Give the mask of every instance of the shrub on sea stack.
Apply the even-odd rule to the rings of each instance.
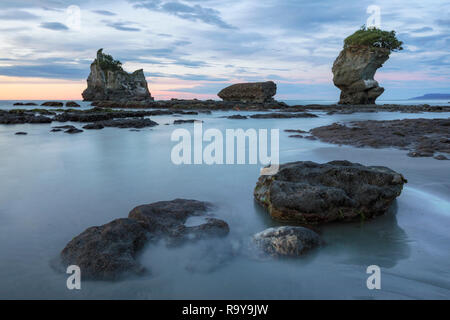
[[[334,85],[341,90],[339,104],[351,104],[355,105],[366,104],[374,104],[377,98],[384,92],[384,88],[380,87],[377,81],[373,80],[376,72],[389,58],[391,52],[403,50],[403,42],[397,39],[395,31],[385,31],[375,28],[367,28],[363,26],[362,28],[351,35],[344,40],[344,47],[335,61],[332,68]]]
[[[344,49],[353,46],[368,46],[376,48],[383,48],[388,49],[391,51],[399,51],[403,50],[403,42],[397,39],[395,31],[386,31],[373,27],[367,28],[363,25],[360,29],[348,37],[344,41]]]

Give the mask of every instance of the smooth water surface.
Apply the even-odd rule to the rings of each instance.
[[[230,120],[220,117],[238,112],[215,112],[211,115],[185,116],[181,118],[204,120],[204,128],[230,129],[235,128],[280,128],[280,162],[304,160],[322,162],[343,159],[368,165],[384,165],[402,173],[409,181],[388,214],[371,221],[329,225],[317,228],[325,242],[324,246],[299,259],[274,259],[261,257],[250,246],[251,235],[277,224],[253,201],[253,189],[258,178],[261,165],[173,165],[170,156],[174,144],[169,138],[176,127],[192,130],[192,124],[173,126],[172,121],[181,117],[165,116],[151,117],[161,125],[136,132],[126,129],[108,128],[71,135],[62,132],[50,133],[51,124],[0,125],[0,298],[124,299],[196,298],[219,299],[278,299],[427,298],[450,299],[450,162],[426,158],[409,158],[403,150],[342,147],[304,139],[290,138],[284,129],[309,129],[339,121],[450,117],[449,113],[430,114],[362,113],[329,116],[317,111],[319,117],[310,119],[264,119]],[[175,198],[187,198],[210,201],[216,205],[216,216],[228,222],[231,230],[227,239],[210,240],[170,249],[161,244],[148,246],[139,258],[140,262],[152,272],[148,276],[127,278],[117,282],[83,281],[81,291],[66,289],[67,274],[56,273],[49,264],[71,239],[90,226],[99,225],[127,215],[137,205]],[[366,286],[366,267],[375,264],[382,269],[382,289],[370,291]],[[29,132],[26,136],[13,135],[19,131]],[[80,127],[80,123],[65,123]]]

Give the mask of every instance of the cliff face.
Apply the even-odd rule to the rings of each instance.
[[[254,102],[262,103],[274,101],[273,97],[276,93],[277,87],[275,83],[271,81],[266,82],[246,83],[235,84],[225,88],[218,93],[218,96],[225,101]]]
[[[87,101],[101,100],[120,101],[136,101],[153,100],[149,91],[147,83],[142,69],[136,71],[130,74],[126,72],[119,66],[109,64],[108,56],[103,54],[101,48],[97,53],[97,57],[90,66],[90,73],[87,82],[88,87],[82,94],[84,100]]]
[[[382,67],[383,63],[389,59],[390,50],[383,48],[377,48],[366,46],[351,46],[342,50],[334,62],[332,70],[334,76],[333,79],[335,86],[342,90],[341,92],[339,104],[374,104],[376,99],[384,92],[384,88],[380,87],[377,81],[374,80],[374,76],[378,68]]]

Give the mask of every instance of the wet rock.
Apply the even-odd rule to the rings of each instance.
[[[97,122],[97,125],[101,125],[105,127],[129,128],[138,128],[153,127],[158,125],[158,123],[147,118],[132,118],[130,119],[116,119],[104,121]]]
[[[68,243],[62,251],[60,256],[63,265],[66,267],[70,265],[76,265],[80,267],[83,279],[110,280],[115,280],[127,273],[140,274],[146,271],[135,259],[140,249],[144,247],[148,237],[147,226],[142,222],[127,218],[123,219],[117,219],[111,222],[101,226],[91,227],[87,229]]]
[[[110,56],[103,54],[102,49],[97,51],[97,56],[91,65],[90,72],[87,82],[88,87],[82,94],[84,101],[104,100],[115,101],[149,101],[153,100],[149,91],[147,82],[144,73],[142,69],[136,71],[130,74],[124,71],[119,63]]]
[[[163,201],[139,206],[130,211],[128,218],[115,220],[102,226],[89,228],[69,242],[60,255],[62,265],[66,267],[73,264],[79,266],[84,277],[89,279],[104,280],[115,280],[126,274],[141,274],[146,271],[135,259],[148,240],[155,242],[164,237],[169,245],[179,245],[189,241],[204,239],[214,237],[223,237],[228,234],[229,228],[226,222],[212,217],[209,212],[212,208],[212,204],[194,200],[176,199],[171,201]],[[203,219],[199,224],[186,224],[189,217],[199,217]]]
[[[166,236],[176,241],[180,240],[197,239],[214,236],[221,237],[227,235],[229,231],[228,224],[221,220],[210,217],[206,214],[212,208],[210,203],[194,200],[177,199],[170,201],[162,201],[146,205],[142,205],[135,208],[130,212],[128,217],[143,222],[147,224],[150,232],[162,236]],[[199,216],[206,218],[203,223],[193,226],[185,226],[188,217]]]
[[[341,51],[334,63],[332,68],[333,76],[333,82],[341,91],[339,104],[374,104],[376,99],[384,92],[384,88],[380,87],[374,76],[378,68],[382,67],[383,63],[388,60],[390,53],[390,49],[371,47],[373,46],[349,46]]]
[[[27,132],[16,132],[15,135],[27,135]]]
[[[406,181],[402,175],[386,167],[372,166],[364,166],[360,164],[346,161],[334,161],[323,164],[299,161],[281,165],[277,174],[270,176],[261,176],[258,181],[254,193],[255,199],[268,210],[273,219],[284,221],[292,221],[307,224],[314,224],[335,221],[346,221],[370,218],[383,214],[400,194]]]
[[[48,117],[40,115],[35,115],[34,111],[16,110],[12,110],[6,111],[0,110],[0,124],[20,124],[29,123],[34,124],[47,123],[51,123],[52,119]]]
[[[228,119],[235,119],[242,120],[247,119],[247,116],[245,116],[237,114],[238,115],[234,115],[226,117]]]
[[[63,132],[70,134],[74,134],[83,132],[83,130],[76,128],[70,128],[66,130]]]
[[[281,256],[289,256],[293,257],[302,255],[314,248],[318,246],[321,242],[319,235],[315,232],[309,229],[303,227],[281,226],[283,227],[271,228],[254,235],[253,237],[253,241],[261,250],[267,254],[278,257]]]
[[[24,102],[17,102],[12,105],[17,106],[37,106],[37,104],[32,102],[22,103]]]
[[[308,132],[300,129],[287,129],[285,130],[284,131],[284,132],[291,133],[306,133]]]
[[[442,155],[436,155],[434,158],[437,160],[449,160],[446,156]]]
[[[65,105],[61,102],[53,101],[49,101],[42,103],[41,106],[56,107],[62,107]]]
[[[317,117],[317,115],[309,113],[303,112],[301,113],[270,113],[254,114],[250,116],[250,118],[257,119],[278,119],[297,118],[313,118]]]
[[[431,157],[434,153],[439,152],[450,154],[450,118],[446,119],[412,119],[394,120],[376,121],[372,120],[366,121],[353,121],[346,124],[341,124],[337,123],[312,129],[311,133],[322,141],[330,143],[350,145],[358,147],[372,147],[376,148],[393,147],[410,150],[409,157]]]
[[[99,123],[91,123],[93,124],[88,124],[84,126],[83,125],[83,129],[92,130],[99,130],[104,128],[105,127],[101,124]]]
[[[273,96],[275,96],[277,88],[276,84],[272,81],[266,81],[268,82],[243,83],[235,84],[221,90],[217,95],[225,101],[255,102],[259,102],[260,103],[273,101]]]
[[[73,101],[69,101],[67,102],[66,103],[66,107],[79,107],[81,106],[77,103]]]
[[[194,123],[198,121],[199,122],[203,122],[203,121],[192,119],[185,120],[181,119],[180,120],[176,120],[172,123],[176,125],[181,124],[190,123]]]

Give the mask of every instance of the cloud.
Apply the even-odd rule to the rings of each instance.
[[[20,20],[18,21],[25,20],[34,20],[39,18],[38,16],[23,10],[15,10],[11,11],[6,11],[2,13],[0,13],[0,20]]]
[[[69,28],[65,25],[61,23],[57,22],[44,22],[40,24],[40,27],[43,28],[51,30],[69,30]]]
[[[108,26],[120,31],[134,32],[138,32],[142,30],[141,29],[133,27],[127,26],[128,22],[111,22],[106,24],[108,25]]]
[[[91,12],[93,12],[100,15],[109,16],[114,16],[117,14],[110,11],[104,10],[94,10]]]
[[[207,24],[214,25],[226,29],[231,29],[236,28],[225,22],[220,16],[220,11],[210,8],[204,7],[198,4],[192,5],[187,4],[176,1],[147,0],[146,0],[128,0],[133,3],[136,8],[143,8],[154,11],[164,12],[179,17],[179,18],[194,21],[201,21]]]

